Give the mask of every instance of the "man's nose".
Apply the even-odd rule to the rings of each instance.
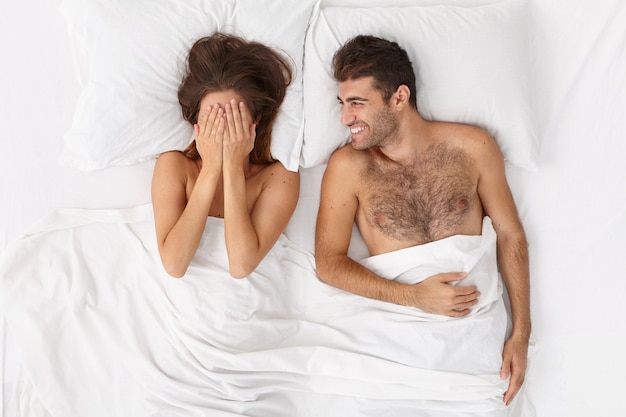
[[[344,106],[342,107],[341,118],[341,124],[346,125],[346,126],[350,124],[355,120],[355,116],[353,112],[350,108],[349,106]]]

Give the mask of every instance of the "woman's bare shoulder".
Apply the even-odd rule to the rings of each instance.
[[[188,170],[193,170],[197,171],[198,165],[197,161],[193,160],[189,158],[179,151],[168,151],[161,154],[158,158],[155,166],[155,170],[173,170],[187,173]]]
[[[164,164],[178,164],[183,165],[190,164],[195,162],[186,156],[180,151],[167,151],[159,155],[157,159],[157,163]]]
[[[183,185],[188,184],[193,184],[199,173],[199,166],[198,162],[189,158],[179,151],[169,151],[160,155],[157,159],[153,173],[153,186],[178,183]]]
[[[261,177],[266,181],[279,181],[283,182],[288,181],[297,181],[300,177],[300,173],[297,171],[292,171],[287,169],[279,160],[268,165],[262,166],[258,174]]]

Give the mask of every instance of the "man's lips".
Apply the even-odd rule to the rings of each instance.
[[[367,129],[365,125],[352,125],[354,126],[350,126],[350,130],[351,134],[355,135],[360,133]]]

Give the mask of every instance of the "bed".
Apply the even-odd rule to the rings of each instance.
[[[622,394],[626,388],[626,313],[624,309],[626,257],[626,165],[626,4],[618,0],[595,2],[555,0],[330,0],[293,2],[241,0],[207,1],[10,0],[0,4],[1,92],[1,203],[2,416],[164,415],[255,416],[410,415],[623,416]],[[391,305],[382,307],[321,284],[315,277],[313,239],[320,183],[329,154],[347,138],[338,123],[335,86],[328,72],[328,58],[344,39],[361,31],[401,41],[418,67],[418,104],[427,117],[476,124],[489,130],[504,151],[509,181],[529,240],[533,333],[526,383],[515,404],[506,410],[494,401],[502,384],[486,372],[460,371],[459,357],[483,367],[476,352],[492,348],[501,334],[470,335],[478,341],[465,344],[445,339],[424,339],[433,351],[445,356],[454,373],[426,372],[419,362],[431,360],[400,340],[416,318]],[[183,55],[190,40],[219,29],[274,45],[292,57],[297,76],[281,111],[272,151],[289,169],[301,172],[301,192],[296,212],[256,279],[202,279],[205,270],[218,270],[211,258],[198,258],[187,280],[169,279],[154,261],[149,188],[155,157],[164,150],[182,148],[191,137],[180,120],[174,93]],[[368,256],[356,230],[349,254],[358,259]],[[216,243],[207,237],[202,244],[212,248]]]

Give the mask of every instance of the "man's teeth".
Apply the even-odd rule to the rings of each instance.
[[[352,134],[357,134],[365,130],[366,128],[363,126],[358,126],[354,127],[351,127],[350,130]]]

